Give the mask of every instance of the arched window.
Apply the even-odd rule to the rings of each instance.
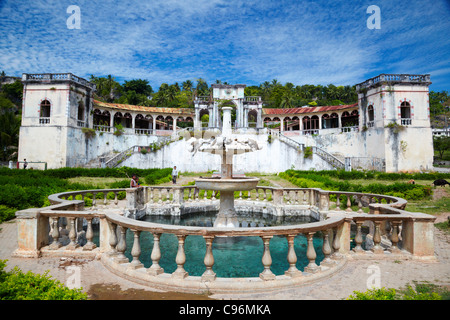
[[[330,116],[328,114],[324,114],[323,116],[322,114],[322,129],[325,129],[330,128]]]
[[[357,110],[355,110],[350,113],[346,111],[342,113],[341,119],[342,127],[357,127],[359,124],[359,114]]]
[[[40,105],[40,116],[39,123],[42,124],[46,124],[50,123],[51,105],[51,103],[47,100],[43,100]]]
[[[282,120],[284,121],[283,127],[284,131],[289,131],[291,130],[290,126],[291,122],[291,118],[290,117],[286,117]]]
[[[156,118],[156,129],[161,130],[165,130],[166,128],[166,124],[164,118],[164,116],[160,115]]]
[[[374,107],[371,105],[369,105],[368,108],[368,127],[373,127],[374,125]]]
[[[405,101],[401,103],[400,108],[401,121],[401,125],[410,125],[411,123],[411,107],[409,103]]]
[[[132,115],[129,113],[125,113],[123,117],[125,118],[125,127],[127,128],[131,128],[132,126]]]
[[[332,113],[330,116],[330,128],[339,128],[339,117],[337,113]]]
[[[311,117],[311,129],[319,129],[319,117],[316,115],[315,115]]]
[[[149,127],[150,123],[148,118],[143,116],[142,114],[137,114],[135,118],[135,129],[149,129]],[[140,134],[143,131],[139,131]]]
[[[292,119],[292,121],[291,126],[292,130],[296,130],[296,131],[300,130],[300,121],[298,117],[296,116],[295,115]]]
[[[122,124],[122,120],[123,116],[121,112],[116,112],[114,115],[114,125]]]

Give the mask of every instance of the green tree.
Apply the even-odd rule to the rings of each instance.
[[[445,152],[450,151],[450,137],[448,136],[434,136],[433,139],[433,145],[435,150],[438,151],[440,160],[441,159],[443,159],[444,155]]]
[[[132,79],[134,80],[126,81],[124,83],[123,88],[125,92],[132,91],[134,91],[137,95],[142,94],[148,97],[149,96],[153,93],[153,90],[151,86],[148,82],[147,80],[139,79]]]
[[[106,77],[96,77],[91,74],[90,82],[96,84],[97,90],[95,94],[95,97],[100,100],[106,102],[114,102],[114,100],[119,98],[122,94],[123,90],[122,86],[110,75]]]
[[[187,91],[192,92],[193,90],[193,82],[191,80],[187,80],[182,83],[182,87],[183,91]]]
[[[19,80],[18,80],[13,83],[7,84],[2,85],[1,90],[2,91],[1,95],[5,98],[9,99],[12,102],[17,106],[20,106],[22,102],[23,89],[23,85],[21,81]]]

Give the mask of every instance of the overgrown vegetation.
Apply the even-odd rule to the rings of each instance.
[[[96,189],[99,187],[92,183],[69,182],[69,178],[84,177],[110,177],[123,178],[123,180],[112,182],[104,187],[113,188],[125,188],[129,187],[130,177],[134,174],[144,178],[144,182],[148,184],[157,184],[170,181],[171,168],[161,169],[139,169],[124,167],[119,168],[95,168],[91,169],[83,168],[70,168],[52,169],[44,171],[34,170],[21,170],[5,168],[0,168],[0,185],[2,185],[2,190],[0,193],[0,223],[13,218],[16,211],[32,207],[42,207],[50,204],[47,198],[52,194],[61,192],[91,189]],[[88,194],[85,198],[85,202],[88,207],[92,203],[92,194]],[[123,199],[125,195],[119,193],[119,199]],[[114,195],[110,194],[107,198],[114,199]],[[97,195],[100,199],[104,196],[99,194]]]
[[[0,260],[0,300],[87,300],[88,298],[87,294],[82,292],[81,289],[69,289],[59,281],[51,278],[48,274],[48,271],[41,275],[29,271],[25,273],[15,266],[11,271],[7,272],[5,270],[7,260]]]
[[[450,292],[445,288],[434,284],[413,282],[414,286],[408,284],[406,288],[397,290],[393,288],[373,288],[363,292],[357,291],[353,291],[353,294],[348,297],[347,300],[450,300]]]
[[[450,173],[393,173],[371,172],[334,170],[326,171],[308,171],[288,170],[279,174],[280,177],[301,188],[320,188],[325,190],[369,193],[389,195],[400,197],[409,200],[420,200],[429,198],[432,192],[431,182],[436,179],[450,179]],[[373,182],[375,183],[364,184],[349,182],[349,180],[359,180],[357,179],[393,181],[393,184]],[[403,182],[399,182],[399,180],[430,180],[430,185],[411,184]]]

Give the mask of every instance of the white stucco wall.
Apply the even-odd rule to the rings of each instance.
[[[233,168],[234,172],[248,172],[275,173],[287,170],[293,168],[299,170],[307,170],[313,168],[317,170],[329,170],[333,168],[316,155],[313,155],[312,159],[305,159],[303,153],[296,150],[290,146],[276,139],[269,143],[267,141],[267,135],[239,135],[242,137],[257,139],[262,146],[262,149],[257,151],[233,156]],[[188,151],[188,142],[184,139],[172,143],[158,151],[145,154],[136,153],[120,164],[124,166],[145,168],[171,167],[176,166],[180,171],[187,172],[205,172],[211,170],[220,171],[220,167],[221,159],[220,155],[214,155],[201,152],[194,154]]]

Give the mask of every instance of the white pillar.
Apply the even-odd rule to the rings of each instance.
[[[223,112],[223,120],[222,135],[225,136],[229,136],[232,134],[231,121],[231,112],[232,108],[230,107],[224,107],[222,108]]]

